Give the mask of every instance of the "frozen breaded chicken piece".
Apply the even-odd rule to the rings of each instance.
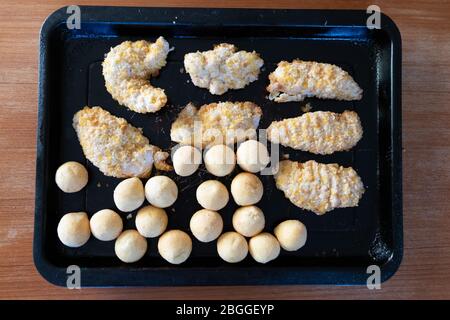
[[[153,87],[148,81],[150,77],[154,77],[158,75],[160,69],[166,65],[166,59],[170,50],[168,42],[161,36],[153,43],[142,40],[133,42],[129,41],[125,41],[111,49],[103,61],[103,73],[107,90],[112,96],[116,100],[121,104],[136,112],[141,113],[155,112],[161,109],[168,101],[163,89]]]
[[[268,140],[298,150],[306,151],[317,154],[331,154],[336,151],[343,151],[348,150],[355,146],[362,137],[363,131],[360,120],[356,112],[346,110],[342,114],[337,113],[320,111],[306,113],[301,116],[272,122],[267,131]]]
[[[171,130],[171,140],[179,143],[205,147],[209,145],[240,142],[250,138],[256,137],[256,132],[262,113],[261,108],[252,102],[221,102],[204,105],[198,110],[191,102],[180,113],[172,125]]]
[[[149,144],[149,140],[143,135],[141,129],[136,128],[129,124],[125,119],[116,117],[100,107],[85,107],[74,115],[73,122],[73,126],[76,132],[86,158],[102,171],[105,175],[119,178],[132,177],[140,177],[144,178],[149,176],[151,172],[153,163],[158,170],[171,170],[171,166],[165,163],[165,159],[169,156],[167,152],[162,152],[160,148]]]
[[[335,65],[310,61],[295,60],[290,63],[286,61],[279,62],[277,68],[269,76],[270,83],[266,90],[269,92],[269,99],[278,102],[301,101],[308,97],[316,97],[324,99],[351,100],[361,100],[363,91],[348,73],[339,67]]]
[[[295,205],[300,208],[312,211],[319,215],[321,215],[336,208],[353,207],[358,206],[359,201],[364,192],[364,186],[359,176],[353,168],[345,168],[336,164],[322,164],[311,160],[304,163],[296,162],[288,160],[280,161],[279,170],[275,176],[276,184],[277,188],[283,191],[286,197]]]
[[[214,49],[202,52],[195,52],[186,54],[184,58],[184,64],[186,71],[190,74],[192,82],[196,86],[209,89],[211,94],[220,95],[226,92],[230,89],[240,89],[257,79],[264,62],[255,51],[251,52],[241,51],[236,52],[236,48],[233,44],[222,43],[214,47]]]

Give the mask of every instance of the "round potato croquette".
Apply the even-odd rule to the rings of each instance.
[[[249,140],[240,144],[237,150],[237,162],[242,169],[246,171],[255,173],[260,171],[265,168],[270,161],[269,154],[267,148],[263,144],[258,141],[254,140]]]
[[[235,202],[239,205],[242,206],[252,205],[258,203],[261,199],[263,195],[263,185],[260,179],[256,175],[246,172],[242,172],[237,175],[232,181],[231,186],[231,193]]]
[[[227,188],[220,182],[216,180],[207,180],[199,185],[196,191],[196,196],[197,200],[202,207],[209,210],[217,211],[225,207],[229,200],[229,194]]]
[[[220,257],[225,261],[231,263],[236,263],[244,260],[248,253],[248,245],[246,240],[243,236],[236,232],[226,232],[220,236],[217,242],[217,250]]]
[[[236,157],[234,151],[229,147],[225,145],[215,145],[206,151],[204,156],[204,160],[207,171],[216,176],[220,177],[225,176],[229,174],[234,170],[236,162]]]
[[[223,229],[223,222],[222,218],[220,214],[214,211],[203,209],[198,211],[191,217],[190,224],[190,228],[193,234],[199,241],[204,242],[209,242],[215,240],[221,233]]]
[[[85,167],[81,164],[73,161],[69,161],[61,165],[57,170],[55,176],[55,181],[57,185],[63,192],[70,193],[78,192],[86,186],[88,182],[88,173]]]
[[[178,196],[178,188],[173,180],[166,176],[154,176],[148,180],[145,186],[145,196],[149,202],[151,204],[156,207],[165,208],[170,206],[175,203]]]
[[[174,153],[172,159],[174,169],[177,174],[181,176],[189,176],[193,174],[198,168],[201,162],[202,156],[200,151],[196,148],[192,146],[185,145],[178,148]]]
[[[116,187],[113,194],[114,201],[118,209],[123,212],[130,212],[140,207],[143,203],[145,199],[144,190],[143,184],[139,178],[135,177],[122,180]]]
[[[274,233],[278,240],[282,248],[287,251],[295,251],[299,249],[305,245],[307,238],[307,230],[304,224],[297,220],[287,220],[282,222],[274,229]]]
[[[172,264],[180,264],[187,260],[192,250],[192,241],[188,234],[180,230],[172,230],[166,232],[159,238],[158,245],[158,250],[161,256],[167,261]]]
[[[168,222],[168,217],[164,209],[158,208],[150,205],[142,208],[138,211],[135,221],[136,228],[141,235],[147,238],[151,238],[156,237],[162,234],[165,230],[167,226]]]
[[[122,261],[126,263],[132,263],[137,261],[141,259],[145,254],[147,250],[147,240],[142,236],[135,230],[126,230],[118,237],[115,243],[115,252],[118,258]]]
[[[277,258],[280,252],[280,246],[278,241],[272,234],[264,232],[266,233],[261,233],[251,238],[249,242],[249,250],[250,254],[254,259],[256,261],[260,263],[264,264]]]
[[[110,241],[115,239],[119,236],[122,231],[123,227],[123,223],[122,219],[119,214],[112,210],[108,209],[104,209],[99,211],[92,216],[90,220],[90,225],[91,231],[93,236],[99,240],[104,241]]]
[[[261,209],[255,206],[246,206],[240,208],[236,210],[232,218],[232,223],[235,230],[244,236],[251,237],[259,233],[264,229],[265,223],[265,217]]]
[[[63,244],[69,247],[79,247],[85,244],[89,240],[90,236],[90,229],[89,218],[85,212],[72,212],[64,215],[59,222],[57,228],[57,233],[60,240]]]

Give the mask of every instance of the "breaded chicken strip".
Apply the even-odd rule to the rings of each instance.
[[[365,191],[361,179],[352,167],[345,168],[336,164],[323,164],[312,161],[301,163],[288,160],[280,161],[279,171],[275,176],[277,188],[283,191],[285,195],[292,203],[298,207],[315,212],[317,215],[321,215],[336,208],[353,207],[358,206],[359,201]]]
[[[184,63],[186,71],[190,74],[193,84],[199,87],[209,89],[211,94],[220,95],[226,92],[230,89],[240,89],[257,79],[264,62],[255,51],[251,52],[241,51],[236,52],[236,47],[231,44],[223,43],[215,46],[213,50],[202,52],[195,52],[186,54],[184,58]]]
[[[252,102],[220,102],[201,106],[199,110],[191,103],[186,106],[180,113],[171,128],[171,140],[179,143],[199,146],[204,147],[214,144],[231,143],[241,142],[247,139],[256,137],[256,132],[262,113],[261,108]]]
[[[356,112],[346,110],[341,114],[330,112],[319,111],[306,113],[298,117],[285,119],[281,121],[275,121],[268,127],[267,132],[268,139],[273,142],[299,150],[306,151],[317,154],[331,154],[336,151],[343,151],[348,150],[355,146],[362,137],[363,131],[359,118]]]
[[[107,90],[112,96],[116,100],[121,104],[136,112],[141,113],[155,112],[161,109],[168,101],[163,89],[153,87],[148,81],[149,78],[158,75],[160,69],[166,65],[166,59],[170,50],[168,42],[162,37],[160,37],[153,43],[142,40],[134,42],[128,41],[123,42],[110,50],[102,64],[103,68],[103,73]]]
[[[102,171],[105,175],[119,178],[132,177],[140,177],[144,178],[149,176],[151,172],[153,163],[158,170],[171,170],[171,166],[165,163],[165,159],[170,155],[166,152],[162,152],[160,148],[149,144],[149,140],[143,135],[141,129],[136,128],[129,124],[125,119],[116,117],[111,114],[100,107],[85,107],[74,115],[73,122],[73,126],[76,132],[86,158]]]
[[[307,61],[295,60],[290,63],[286,61],[279,62],[277,68],[269,76],[270,83],[266,90],[269,92],[269,99],[278,102],[301,101],[308,97],[316,97],[324,99],[351,100],[361,100],[363,91],[348,73],[336,65]]]

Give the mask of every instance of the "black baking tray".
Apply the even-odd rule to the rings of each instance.
[[[81,267],[81,286],[247,285],[280,284],[365,284],[368,277],[367,269],[371,264],[380,266],[382,282],[392,276],[399,267],[402,256],[401,102],[401,40],[399,31],[392,20],[385,15],[381,15],[381,29],[368,29],[365,24],[368,17],[365,11],[345,10],[279,10],[100,7],[81,6],[81,29],[67,29],[66,21],[69,15],[64,7],[50,15],[43,25],[40,36],[39,109],[38,113],[34,260],[37,268],[44,278],[57,285],[65,285],[69,264]],[[266,128],[271,121],[300,115],[302,105],[309,102],[313,111],[322,110],[341,112],[346,109],[355,110],[360,116],[364,130],[364,137],[352,151],[323,156],[283,148],[279,151],[294,160],[305,161],[309,159],[354,167],[362,178],[366,191],[357,208],[337,209],[321,217],[295,207],[275,188],[273,176],[261,176],[266,191],[259,205],[266,214],[266,230],[271,232],[277,223],[289,218],[300,219],[308,227],[308,243],[297,252],[282,251],[279,258],[265,265],[257,263],[249,256],[239,264],[227,264],[218,257],[215,242],[205,244],[193,239],[193,253],[186,263],[176,266],[166,263],[157,253],[157,239],[148,239],[149,249],[143,260],[133,264],[124,264],[114,256],[114,242],[100,242],[92,237],[85,246],[75,249],[64,247],[57,238],[56,226],[63,214],[73,211],[86,211],[90,215],[103,208],[116,209],[112,197],[113,189],[121,180],[105,176],[85,159],[72,126],[72,115],[86,105],[98,105],[140,127],[151,142],[168,150],[174,145],[169,136],[171,123],[183,106],[192,101],[197,105],[224,100],[241,101],[250,100],[261,106],[264,112],[259,128]],[[139,115],[119,105],[106,91],[101,71],[101,62],[110,48],[125,40],[154,39],[162,34],[175,49],[169,56],[167,65],[152,83],[165,89],[169,99],[168,105],[156,114]],[[364,90],[363,100],[351,102],[311,99],[301,102],[278,104],[267,100],[268,75],[280,60],[291,60],[295,58],[333,63],[348,71]],[[211,49],[213,45],[222,42],[234,43],[240,49],[259,52],[266,63],[258,80],[241,90],[232,90],[221,96],[213,96],[206,90],[193,86],[183,68],[183,55],[188,52]],[[202,165],[198,174],[184,178],[168,174],[175,179],[181,192],[176,204],[169,210],[169,229],[179,228],[189,232],[189,218],[199,207],[193,195],[199,182],[211,178]],[[90,177],[87,187],[74,195],[60,192],[53,180],[58,165],[70,160],[86,164]],[[224,219],[224,231],[232,230],[231,217],[236,205],[231,201],[221,213]],[[134,218],[122,214],[126,228],[134,228]],[[234,175],[219,179],[229,186]]]

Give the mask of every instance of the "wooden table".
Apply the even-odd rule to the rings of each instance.
[[[404,152],[403,156],[404,180],[404,259],[399,271],[392,279],[383,284],[381,290],[369,290],[364,287],[302,286],[145,288],[139,289],[92,289],[70,290],[56,287],[48,283],[37,273],[32,260],[32,244],[34,211],[35,137],[37,118],[38,44],[39,29],[46,16],[58,8],[72,3],[59,0],[42,1],[32,0],[10,0],[0,3],[0,254],[0,298],[15,299],[25,298],[54,299],[133,298],[156,299],[190,298],[207,299],[213,298],[295,299],[342,298],[347,299],[408,298],[450,298],[450,105],[450,36],[450,4],[446,1],[376,1],[377,5],[397,23],[403,37],[403,130]],[[158,6],[194,6],[288,8],[354,8],[365,9],[372,1],[335,1],[241,0],[183,0],[142,1],[96,1],[98,5]],[[79,5],[91,2],[78,0]]]

